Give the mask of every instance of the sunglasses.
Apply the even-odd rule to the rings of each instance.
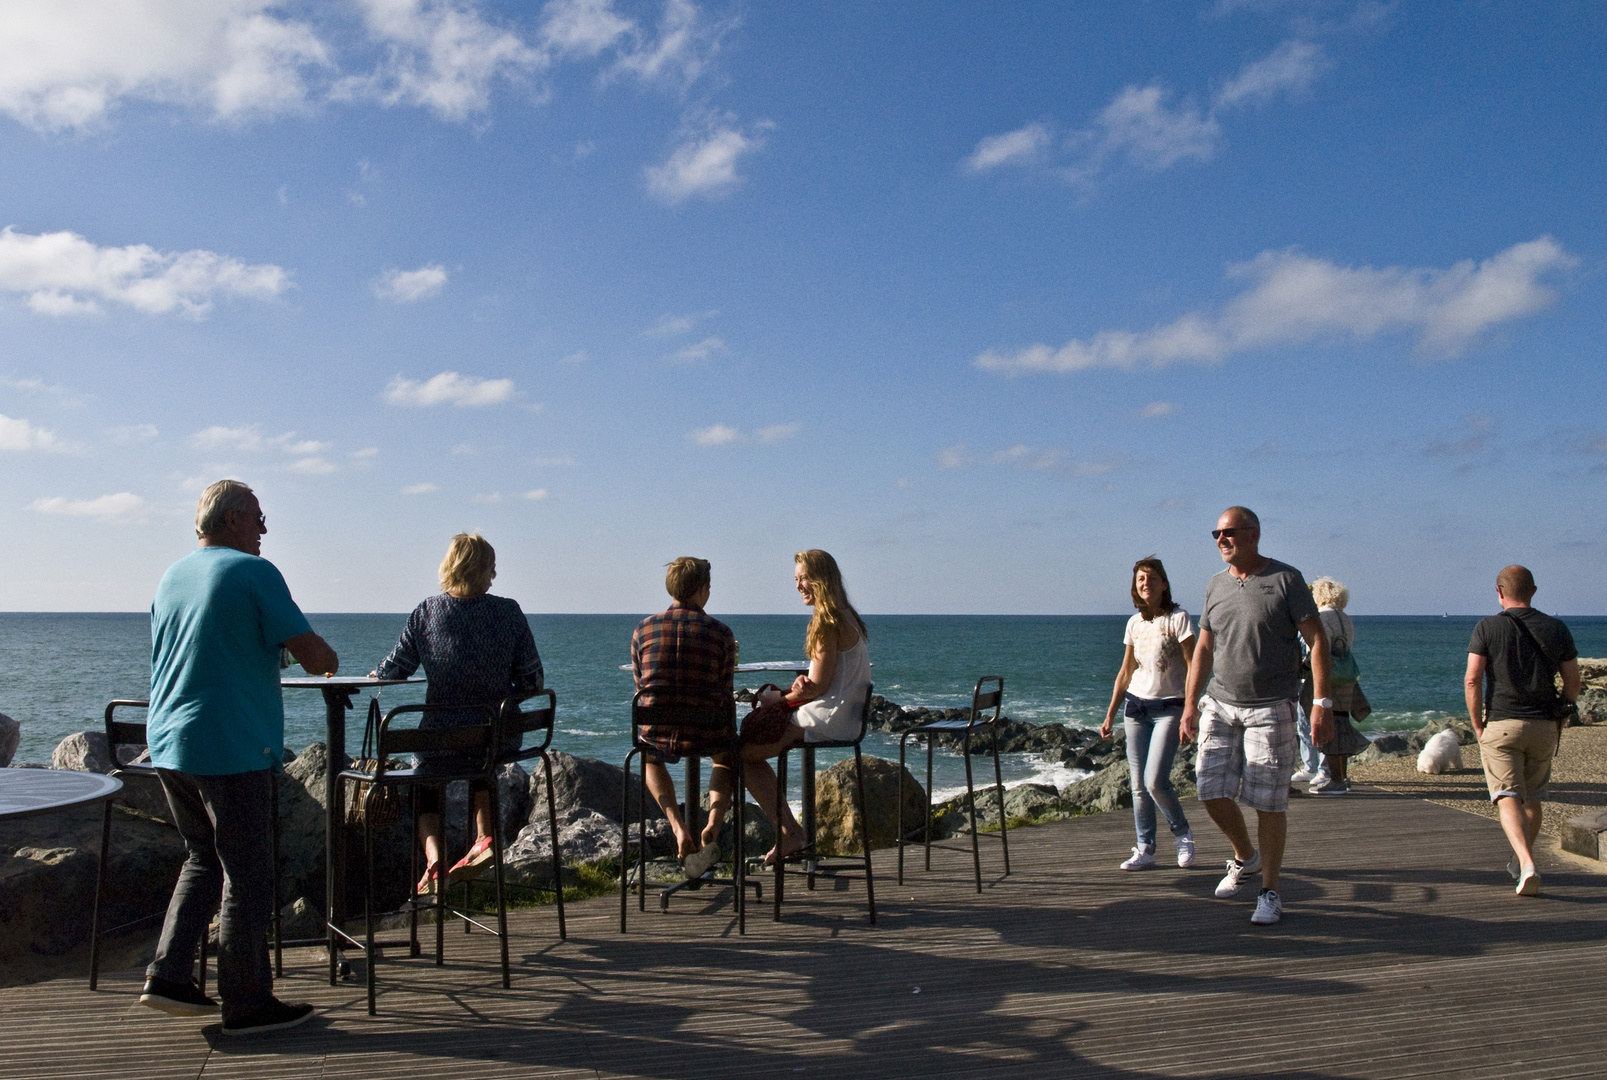
[[[1231,527],[1223,529],[1215,529],[1211,530],[1211,535],[1214,540],[1219,540],[1225,537],[1229,538],[1233,538],[1256,531],[1254,527]]]

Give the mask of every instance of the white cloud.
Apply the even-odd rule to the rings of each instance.
[[[460,121],[488,109],[491,87],[499,79],[520,79],[549,66],[548,54],[527,44],[516,32],[488,23],[467,0],[358,0],[369,35],[386,49],[386,57],[371,74],[342,78],[331,91],[335,100],[371,100],[386,105],[404,104],[426,108],[442,119]]]
[[[214,425],[193,434],[189,440],[193,448],[206,452],[215,452],[227,450],[236,450],[248,452],[260,452],[267,444],[257,425],[232,428]]]
[[[1119,93],[1095,119],[1094,127],[1082,137],[1093,144],[1080,165],[1074,167],[1073,174],[1085,176],[1097,171],[1112,159],[1125,158],[1129,163],[1150,171],[1161,171],[1185,159],[1208,161],[1214,156],[1221,134],[1217,120],[1186,100],[1174,107],[1168,104],[1169,92],[1157,84],[1144,87],[1129,86]]]
[[[1218,109],[1269,100],[1283,92],[1295,94],[1308,90],[1328,65],[1321,46],[1308,41],[1292,40],[1281,43],[1267,58],[1244,65],[1238,74],[1218,91],[1213,102]]]
[[[97,0],[7,0],[0,21],[0,109],[32,128],[49,131],[94,128],[123,100],[140,100],[208,109],[216,119],[283,113],[304,107],[307,91],[305,74],[330,65],[330,50],[307,24],[278,16],[276,0],[132,0],[108,4]]]
[[[26,419],[19,418],[13,419],[0,413],[0,451],[60,450],[66,448],[52,431],[35,426]]]
[[[990,350],[976,358],[977,367],[1007,375],[1109,368],[1128,370],[1165,367],[1177,363],[1214,364],[1243,351],[1335,337],[1369,339],[1383,333],[1414,333],[1421,353],[1456,356],[1488,328],[1538,311],[1552,304],[1556,296],[1541,280],[1578,262],[1549,236],[1517,244],[1477,264],[1466,259],[1446,269],[1343,267],[1290,250],[1264,252],[1251,261],[1230,268],[1229,276],[1249,280],[1249,287],[1217,312],[1193,312],[1146,331],[1106,330],[1087,340],[1074,340],[1056,350],[1040,343],[1010,355]]]
[[[760,428],[753,433],[755,440],[762,444],[771,445],[792,438],[798,434],[803,429],[801,423],[793,422]]]
[[[137,445],[153,441],[159,437],[159,431],[156,426],[149,424],[138,424],[109,429],[104,433],[106,438],[111,442],[122,445]]]
[[[1146,404],[1139,412],[1139,417],[1145,419],[1164,418],[1175,414],[1178,408],[1174,403],[1163,401],[1156,401]]]
[[[503,495],[499,492],[493,492],[488,494],[478,494],[472,497],[472,502],[479,504],[496,504],[503,501]]]
[[[435,493],[440,490],[439,485],[431,482],[423,482],[416,484],[407,486],[401,489],[402,494],[411,496]]]
[[[87,500],[71,500],[64,497],[42,498],[35,500],[31,505],[31,509],[41,514],[83,517],[89,517],[104,521],[126,521],[141,517],[146,505],[145,500],[127,491]]]
[[[412,271],[403,271],[394,268],[386,270],[372,286],[376,297],[396,304],[415,302],[434,296],[443,289],[448,280],[448,273],[442,265],[431,263]]]
[[[678,315],[666,313],[643,331],[643,338],[664,338],[676,336],[686,333],[700,322],[718,315],[718,310],[699,311]]]
[[[691,433],[690,437],[697,445],[708,447],[725,445],[742,440],[742,435],[739,430],[722,424],[716,424],[706,428],[698,429]]]
[[[645,168],[649,192],[664,202],[674,205],[694,196],[715,198],[730,194],[744,179],[736,172],[740,157],[762,147],[764,141],[757,136],[745,135],[726,123],[704,134],[690,139],[677,147],[663,164]]]
[[[312,456],[299,459],[285,468],[291,472],[306,475],[326,475],[335,471],[337,467],[320,456]]]
[[[521,494],[519,497],[526,500],[536,501],[545,500],[549,494],[548,489],[542,488],[527,491]]]
[[[351,452],[348,456],[354,460],[365,461],[378,456],[379,452],[377,447],[367,447]]]
[[[588,353],[584,350],[579,350],[566,355],[560,359],[560,363],[573,364],[577,365],[585,363],[588,359]]]
[[[543,7],[541,33],[542,41],[556,52],[591,57],[596,56],[637,27],[633,21],[618,14],[612,9],[611,0],[552,0]]]
[[[686,87],[697,81],[714,54],[718,52],[722,39],[737,24],[734,19],[704,24],[698,8],[688,0],[666,0],[656,40],[648,41],[639,34],[630,35],[635,39],[634,47],[625,52],[614,65],[611,74],[628,74],[644,82]]]
[[[673,354],[670,359],[679,363],[696,363],[704,361],[718,353],[723,353],[727,351],[727,347],[720,337],[710,336],[697,343],[684,347]]]
[[[427,407],[444,404],[462,407],[481,407],[505,403],[513,397],[514,385],[511,379],[486,379],[461,375],[454,371],[446,371],[422,382],[407,379],[399,375],[388,384],[383,398],[386,402],[393,405],[410,407]]]
[[[249,297],[263,300],[275,298],[291,286],[288,272],[273,264],[247,265],[240,260],[199,249],[177,253],[162,253],[145,244],[105,249],[70,231],[29,236],[7,227],[0,231],[0,290],[27,294],[30,308],[37,313],[55,315],[98,313],[97,299],[118,303],[149,314],[179,313],[196,318],[204,317],[216,295]]]
[[[975,459],[969,454],[965,444],[954,444],[941,451],[938,459],[940,467],[946,469],[954,469],[963,467],[972,463]]]
[[[1006,165],[1030,164],[1037,161],[1049,144],[1051,137],[1048,127],[1040,122],[1034,122],[1014,131],[986,137],[981,140],[972,154],[962,165],[966,171],[981,172]]]

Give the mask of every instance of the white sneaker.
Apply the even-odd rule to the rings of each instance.
[[[1234,859],[1227,859],[1226,864],[1227,873],[1215,889],[1215,895],[1219,898],[1228,898],[1237,894],[1242,887],[1242,880],[1245,876],[1259,872],[1262,863],[1258,850],[1247,863]]]
[[[1120,868],[1127,871],[1134,871],[1152,868],[1156,866],[1156,860],[1153,853],[1136,846],[1132,849],[1133,855],[1128,859],[1120,864]]]
[[[1509,861],[1506,867],[1506,871],[1514,882],[1521,880],[1521,871],[1519,863],[1515,861]]]
[[[1315,779],[1317,772],[1308,768],[1303,767],[1292,775],[1290,780],[1291,786],[1301,784],[1309,784]]]
[[[1187,868],[1193,865],[1195,858],[1195,847],[1191,831],[1173,838],[1177,849],[1177,865],[1181,868]]]
[[[1276,923],[1281,919],[1281,899],[1275,890],[1268,888],[1263,888],[1260,892],[1258,897],[1255,911],[1250,919],[1252,923],[1258,925],[1268,925]]]

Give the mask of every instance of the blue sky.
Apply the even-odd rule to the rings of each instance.
[[[270,523],[264,546],[308,611],[404,611],[429,592],[448,535],[477,528],[499,549],[499,590],[533,611],[644,611],[662,606],[662,564],[683,553],[714,560],[714,611],[796,611],[790,554],[807,546],[833,550],[867,612],[1119,613],[1133,559],[1159,553],[1191,611],[1219,565],[1207,533],[1223,506],[1244,502],[1263,516],[1267,553],[1350,584],[1357,614],[1489,611],[1495,571],[1512,560],[1534,567],[1547,611],[1607,613],[1603,576],[1607,210],[1607,11],[1600,4],[1261,2],[746,4],[556,0],[544,5],[388,0],[269,4],[256,0],[12,0],[0,31],[0,610],[144,609],[164,568],[190,547],[194,499],[205,482],[232,475],[258,488]]]

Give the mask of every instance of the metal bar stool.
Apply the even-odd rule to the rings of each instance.
[[[552,854],[552,870],[560,940],[567,940],[561,858],[556,817],[551,758],[548,752],[554,733],[557,694],[549,688],[522,697],[504,700],[501,710],[502,732],[497,766],[526,761],[539,757],[543,764]],[[541,732],[544,736],[538,744],[528,747],[523,745],[525,737],[532,732]],[[476,882],[471,879],[463,883],[465,890],[465,906],[472,906],[472,887]],[[523,708],[524,703],[538,697],[546,699],[544,706],[528,710]],[[505,888],[534,888],[504,883]],[[472,931],[472,923],[465,921],[465,933]],[[497,828],[502,828],[499,818]]]
[[[900,767],[904,766],[908,740],[912,737],[922,738],[926,745],[926,804],[925,827],[921,830],[926,871],[931,869],[933,744],[938,733],[958,732],[963,734],[962,753],[965,765],[972,850],[977,892],[983,891],[971,751],[973,735],[985,728],[989,734],[995,772],[995,792],[1000,826],[998,836],[1002,843],[1005,877],[1010,873],[1006,815],[998,743],[998,723],[1002,709],[1003,679],[998,676],[983,676],[976,683],[968,716],[965,720],[938,720],[919,725],[904,732],[900,741]],[[903,884],[904,848],[912,843],[915,830],[905,831],[903,827],[903,805],[900,799],[897,833],[898,861],[898,882]]]
[[[402,942],[377,942],[375,936],[378,914],[374,901],[374,842],[371,809],[382,788],[444,785],[455,781],[483,779],[489,784],[492,820],[500,823],[500,804],[496,775],[501,727],[497,708],[487,705],[410,704],[393,707],[380,721],[376,742],[376,766],[371,772],[348,767],[340,773],[342,779],[369,784],[364,800],[365,881],[364,886],[365,933],[362,942],[336,927],[337,936],[365,952],[368,1014],[376,1015],[376,970],[381,948]],[[499,937],[502,987],[511,986],[501,843],[492,843],[497,923],[495,930],[474,919],[476,912],[446,905],[446,888],[438,885],[431,905],[436,919],[436,966],[444,965],[444,928],[447,917],[461,918]],[[393,727],[393,722],[404,714],[482,712],[485,723],[436,728]],[[415,803],[409,900],[406,908],[410,913],[409,955],[418,956],[417,917],[420,908],[415,875],[418,871],[417,812]],[[423,755],[419,765],[391,769],[389,760],[411,754]]]
[[[115,715],[119,709],[148,708],[147,700],[120,699],[110,702],[103,713],[111,766],[110,775],[127,782],[131,778],[145,778],[160,783],[155,766],[137,760],[122,764],[123,750],[136,751],[131,757],[140,758],[148,748],[146,722],[118,720]],[[103,907],[111,843],[112,803],[119,801],[134,804],[125,794],[105,801],[92,921],[89,984],[92,991],[98,988],[101,940],[104,934],[116,932],[165,916],[166,907],[111,928],[103,928]],[[271,777],[270,794],[273,808],[271,837],[274,878],[272,926],[276,974],[282,976],[281,902],[279,872],[278,782],[276,771]],[[205,989],[208,952],[208,936],[204,934],[199,944],[199,988]],[[320,941],[290,942],[290,944],[316,944]]]
[[[828,740],[801,743],[802,795],[802,825],[806,834],[804,846],[784,859],[778,858],[774,865],[774,921],[780,921],[786,874],[803,876],[810,891],[814,890],[817,877],[842,878],[863,873],[870,924],[876,923],[873,875],[861,743],[867,730],[874,684],[868,684],[862,705],[858,735],[850,740]],[[859,812],[861,858],[848,862],[823,862],[818,855],[815,804],[815,750],[852,747],[854,754]],[[774,809],[776,822],[781,822],[787,785],[786,772],[788,748],[781,751],[777,760],[777,804]],[[801,862],[801,867],[787,865]]]
[[[750,884],[758,893],[759,883],[746,878],[744,850],[745,800],[734,700],[728,699],[721,705],[696,705],[658,702],[647,706],[642,703],[644,693],[663,698],[674,691],[650,688],[636,692],[631,703],[632,746],[623,765],[626,776],[621,817],[623,836],[620,873],[620,933],[626,932],[628,899],[631,882],[631,819],[630,808],[632,759],[639,757],[641,785],[638,798],[635,878],[640,911],[646,911],[646,801],[651,797],[646,788],[647,754],[660,752],[657,746],[641,737],[643,727],[678,728],[697,744],[710,745],[724,738],[733,776],[733,878],[716,878],[711,871],[696,881],[686,880],[660,890],[660,911],[667,911],[670,897],[685,889],[700,887],[705,883],[733,886],[739,934],[745,934],[745,890]],[[695,833],[699,828],[700,754],[686,754],[686,825]]]

